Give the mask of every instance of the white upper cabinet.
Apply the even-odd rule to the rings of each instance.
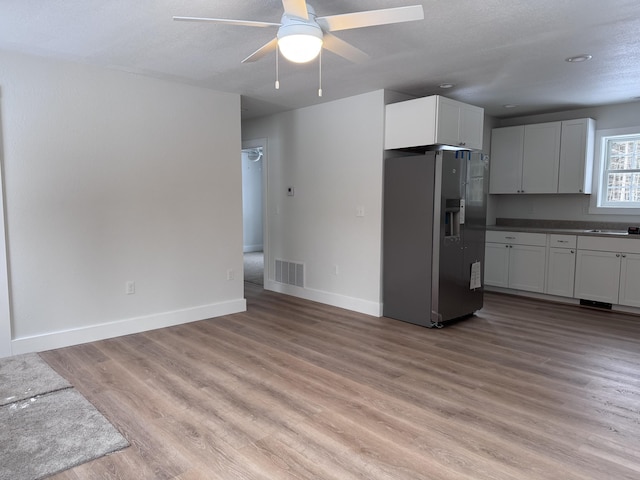
[[[443,97],[435,95],[429,97],[425,97],[387,105],[385,119],[385,149],[407,148],[430,145],[446,145],[466,149],[481,149],[483,136],[484,112],[482,108],[470,105]]]
[[[557,193],[561,125],[560,121],[530,125],[509,127],[493,129],[492,134],[490,183],[490,193]]]
[[[560,147],[561,122],[550,122],[530,125],[525,125],[523,155],[522,178],[522,193],[557,193]]]
[[[482,149],[483,137],[484,109],[439,96],[439,105],[438,112],[437,131],[436,135],[438,144],[457,146],[467,149],[473,149],[478,150]]]
[[[591,194],[594,148],[595,120],[588,118],[562,122],[562,131],[560,157],[558,193],[578,193]]]
[[[520,193],[522,188],[521,184],[522,180],[522,166],[524,135],[524,125],[492,129],[492,133],[490,163],[490,193],[497,194],[501,194]]]
[[[590,193],[592,169],[595,122],[591,119],[580,119],[563,122],[551,122],[493,129],[492,133],[490,182],[489,193],[494,194],[521,193]]]

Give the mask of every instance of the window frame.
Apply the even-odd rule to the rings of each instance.
[[[640,126],[629,127],[601,130],[596,130],[595,141],[595,150],[594,173],[592,181],[592,192],[589,209],[589,213],[600,214],[627,215],[640,215],[640,204],[634,203],[629,206],[624,206],[619,204],[609,205],[605,203],[607,188],[607,183],[605,178],[607,157],[607,142],[610,138],[634,135],[640,135]]]

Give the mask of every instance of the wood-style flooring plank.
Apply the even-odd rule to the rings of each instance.
[[[55,475],[56,480],[99,479],[240,479],[349,479],[510,480],[547,479],[640,479],[640,317],[496,294],[486,294],[485,306],[475,317],[433,330],[385,318],[377,318],[271,292],[246,283],[247,312],[159,330],[45,352],[40,355],[83,394],[128,438],[132,447]]]

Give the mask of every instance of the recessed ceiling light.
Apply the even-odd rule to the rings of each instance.
[[[439,85],[440,88],[445,89],[449,89],[454,87],[455,85],[451,83],[443,83]]]
[[[582,62],[587,61],[593,58],[592,55],[584,54],[580,55],[566,58],[565,61],[571,63],[578,63]]]
[[[509,109],[518,107],[518,105],[516,104],[506,104],[502,106],[504,107],[503,108]]]

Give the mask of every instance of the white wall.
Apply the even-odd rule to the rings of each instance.
[[[253,120],[243,122],[242,133],[244,139],[268,138],[267,191],[268,252],[265,261],[267,280],[265,288],[280,291],[374,315],[381,315],[381,241],[384,91],[375,92]],[[306,275],[305,289],[274,282],[275,259],[304,263]],[[295,187],[295,196],[289,197],[285,193],[288,186]],[[356,217],[356,207],[364,207],[365,217]]]
[[[545,219],[628,223],[632,219],[627,215],[589,214],[590,195],[491,195],[492,216],[500,218]],[[596,129],[607,129],[636,126],[640,126],[640,102],[629,103],[587,108],[542,115],[527,116],[500,120],[498,126],[506,126],[581,118],[592,118],[596,120]]]
[[[5,185],[13,353],[46,349],[244,310],[242,267],[241,171],[238,155],[241,147],[239,97],[124,73],[0,51]],[[125,295],[125,281],[135,281],[135,295]],[[227,270],[234,270],[236,281],[227,281]]]

